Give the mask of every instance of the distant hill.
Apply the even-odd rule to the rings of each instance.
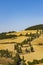
[[[17,31],[15,31],[10,31],[7,33],[13,33]]]
[[[39,24],[39,25],[32,26],[25,29],[26,30],[38,30],[36,29],[42,30],[43,28],[43,24]]]
[[[1,34],[13,33],[16,33],[16,31],[10,31],[8,32],[4,32],[0,33]]]

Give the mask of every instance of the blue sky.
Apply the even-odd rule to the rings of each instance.
[[[0,32],[13,31],[19,31],[24,29],[32,25],[41,24],[43,24],[43,0],[0,0]]]

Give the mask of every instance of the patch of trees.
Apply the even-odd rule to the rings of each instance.
[[[22,50],[23,45],[27,43],[25,39],[24,42],[20,45],[18,44],[14,45],[14,50],[15,50],[19,53],[23,53],[23,48]],[[30,52],[34,52],[34,49],[31,43],[32,42],[28,42],[28,49],[27,47],[24,51],[27,53]]]
[[[24,57],[23,55],[22,60],[19,54],[18,55],[18,51],[13,59],[14,60],[13,64],[8,63],[10,64],[8,65],[26,65],[24,58]]]
[[[43,33],[41,31],[37,30],[36,33],[30,33],[29,35],[27,32],[25,36],[30,37],[26,40],[28,41],[26,42],[34,40],[36,38],[41,37],[39,36]]]
[[[40,29],[38,30],[43,30],[43,24],[39,24],[39,25],[32,26],[24,30],[35,30]]]
[[[20,65],[21,59],[18,53],[19,52],[17,52],[14,58],[14,62],[13,65]]]
[[[20,65],[26,65],[25,61],[27,61],[23,58],[25,57],[23,55],[20,63]]]
[[[11,58],[12,56],[12,52],[9,52],[7,48],[6,50],[0,50],[0,56],[2,57],[6,57]]]
[[[1,33],[0,35],[0,39],[5,39],[14,38],[18,36],[16,35],[6,35],[6,33]]]
[[[0,50],[0,55],[1,57],[12,58],[13,62],[12,63],[8,62],[8,65],[20,65],[21,59],[17,51],[17,53],[16,53],[14,57],[12,57],[12,53],[7,50],[9,49],[5,50]]]
[[[18,53],[22,53],[22,50],[21,45],[20,47],[17,43],[15,46],[14,44],[14,48]]]
[[[34,65],[43,63],[43,59],[39,60],[33,60],[32,62],[28,61],[28,65]]]
[[[43,43],[39,43],[38,45],[43,45]]]
[[[13,63],[13,64],[8,63],[10,64],[8,65],[21,65],[21,63],[22,59],[20,57],[18,51],[15,55],[15,57],[13,57],[14,62]]]
[[[10,31],[7,33],[13,33],[17,31],[15,31]]]
[[[15,57],[12,59],[14,60],[13,64],[8,63],[10,64],[8,65],[34,65],[43,63],[43,59],[38,60],[34,59],[32,62],[28,61],[27,64],[25,62],[27,61],[23,58],[25,57],[23,55],[22,60],[20,57],[18,53],[16,53]]]
[[[27,44],[27,40],[26,39],[20,44],[24,45],[22,44]]]
[[[32,37],[34,39],[40,36],[40,33],[39,35],[38,31],[35,33],[30,33],[29,35],[27,32],[25,36],[30,37]]]

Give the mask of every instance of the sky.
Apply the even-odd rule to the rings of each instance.
[[[18,31],[23,30],[28,27],[31,26],[39,24],[43,24],[43,0],[0,0],[0,32],[4,32],[13,31]]]

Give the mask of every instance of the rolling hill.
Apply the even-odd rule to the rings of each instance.
[[[43,24],[38,24],[40,25],[35,25],[27,28],[24,30],[35,30],[40,29],[38,30],[43,30]]]
[[[31,32],[33,34],[37,32],[37,28],[38,30],[42,30],[43,28],[43,24],[39,24],[41,25],[37,25],[29,27],[27,29],[17,32],[13,31],[2,33],[0,33],[0,50],[4,50],[2,49],[6,50],[7,49],[12,52],[14,53],[12,53],[14,56],[15,53],[14,46],[17,42],[17,44],[21,44],[23,41],[28,39],[30,37],[28,36],[27,38],[26,33],[30,34]],[[41,34],[39,38],[36,38],[32,41],[31,42],[32,45],[35,51],[36,52],[25,53],[25,49],[28,48],[26,49],[30,49],[30,47],[28,47],[28,44],[23,45],[22,49],[23,53],[21,54],[20,55],[21,59],[23,55],[25,60],[26,60],[26,65],[28,61],[32,61],[31,62],[35,59],[39,60],[43,58],[43,45],[38,45],[39,43],[43,44],[43,34]],[[4,65],[7,64],[5,65],[8,65],[8,62],[12,62],[12,60],[8,59],[10,61],[7,61],[5,57],[4,61],[3,58],[0,57],[0,63]],[[37,64],[36,63],[36,65],[37,65]],[[39,63],[39,65],[40,65],[40,64]],[[42,63],[42,65],[43,65],[43,64]],[[5,64],[4,64],[4,63],[5,63]]]

